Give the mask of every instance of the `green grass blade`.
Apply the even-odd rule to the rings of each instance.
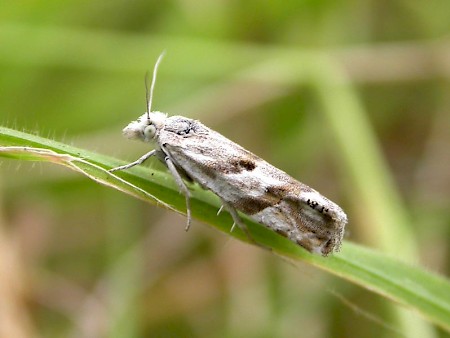
[[[265,246],[271,248],[274,253],[290,259],[306,262],[354,283],[414,310],[432,322],[450,332],[450,282],[444,278],[431,273],[421,268],[403,263],[381,253],[348,242],[344,243],[341,252],[327,258],[310,254],[295,244],[267,229],[246,219],[251,233],[255,240]],[[106,169],[119,165],[118,161],[111,158],[33,135],[6,128],[0,127],[0,157],[22,160],[45,161],[63,165],[83,174],[97,182],[122,191],[151,203],[160,205],[181,212],[185,212],[184,197],[180,195],[176,186],[168,173],[139,167],[114,175],[110,174]],[[247,240],[240,230],[230,232],[231,218],[226,212],[216,216],[219,201],[213,194],[192,186],[193,195],[192,202],[192,209],[194,217],[217,228],[227,234],[242,240]]]

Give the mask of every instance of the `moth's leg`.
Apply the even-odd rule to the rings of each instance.
[[[229,212],[232,217],[234,223],[230,231],[233,231],[235,225],[238,225],[243,231],[246,235],[250,243],[254,244],[266,250],[271,251],[273,250],[271,248],[256,242],[253,238],[248,230],[248,228],[244,222],[242,220],[235,208],[227,202],[221,198],[222,204],[222,206],[219,211],[221,211],[223,207],[224,208]]]
[[[186,201],[187,217],[187,224],[185,230],[188,231],[190,227],[191,223],[191,218],[190,197],[190,193],[187,187],[183,181],[181,177],[171,159],[167,156],[166,155],[165,160],[165,161],[169,170],[174,178],[178,186],[185,197]]]
[[[152,150],[141,157],[137,160],[126,165],[121,166],[113,168],[108,170],[110,172],[128,169],[134,166],[142,164],[145,161],[156,153],[156,150]]]
[[[229,212],[232,217],[234,223],[230,231],[232,232],[236,224],[237,225],[244,231],[244,232],[251,241],[254,242],[254,241],[251,236],[246,225],[242,220],[235,208],[230,204],[224,200],[222,199],[221,198],[222,204],[222,206],[219,211],[221,211],[223,207],[224,208]]]

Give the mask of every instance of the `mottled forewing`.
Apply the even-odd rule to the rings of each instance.
[[[336,213],[342,212],[339,207],[306,185],[301,183],[235,143],[197,121],[184,118],[186,121],[175,120],[159,133],[159,143],[162,150],[169,156],[176,166],[183,170],[195,181],[205,188],[210,190],[237,209],[277,232],[291,239],[311,251],[327,254],[340,246],[345,224],[336,219]],[[179,125],[184,125],[184,133],[179,130]]]
[[[285,173],[228,139],[194,120],[196,124],[196,133],[182,135],[166,130],[160,134],[160,140],[163,151],[167,153],[177,166],[183,169],[191,177],[202,186],[212,191],[231,204],[236,208],[250,215],[258,212],[275,203],[281,198],[278,193],[281,191],[276,189],[276,194],[271,194],[271,188],[277,187],[286,189],[287,185],[294,184],[292,193],[298,195],[300,191],[299,186],[295,186],[296,181],[291,178]]]

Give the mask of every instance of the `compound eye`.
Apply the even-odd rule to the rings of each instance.
[[[144,131],[144,135],[146,139],[153,139],[155,137],[156,131],[156,127],[152,124],[145,127]]]

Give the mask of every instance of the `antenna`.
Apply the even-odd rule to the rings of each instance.
[[[145,81],[146,94],[147,110],[147,118],[150,119],[149,113],[151,112],[152,101],[154,88],[156,80],[157,71],[160,63],[162,59],[165,54],[165,51],[163,51],[158,58],[155,64],[153,72],[152,80],[151,85],[149,90],[148,85],[149,71],[146,72]]]

